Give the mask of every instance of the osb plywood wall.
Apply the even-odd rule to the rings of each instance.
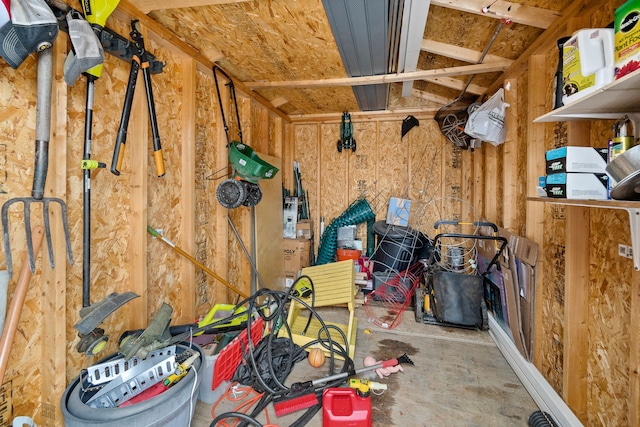
[[[540,315],[536,320],[540,330],[536,337],[536,351],[535,364],[556,391],[566,400],[573,411],[585,425],[637,425],[637,377],[634,373],[637,348],[637,341],[629,327],[637,321],[632,309],[638,278],[631,261],[618,255],[618,244],[630,245],[629,219],[627,212],[614,209],[579,208],[546,203],[541,224],[543,234],[538,272],[538,300]],[[541,143],[545,150],[568,145],[603,147],[612,136],[612,121],[593,121],[528,125],[544,127],[544,139],[529,141],[529,150]],[[611,22],[614,10],[623,2],[604,1],[596,5],[590,5],[571,22],[576,28],[604,26]],[[546,61],[545,73],[527,76],[540,82],[538,88],[547,94],[545,112],[552,109],[553,75],[557,61],[557,50],[554,39],[538,52]],[[573,33],[565,28],[558,30],[556,38]],[[575,264],[574,257],[587,259],[585,267]],[[582,218],[586,219],[581,229],[575,230],[575,224]],[[544,168],[544,162],[538,159],[538,165]],[[537,226],[526,231],[534,233]]]
[[[376,220],[385,220],[390,197],[408,198],[412,200],[411,226],[433,236],[433,223],[440,219],[458,219],[462,173],[461,153],[442,135],[434,119],[423,119],[401,139],[402,120],[359,121],[352,117],[356,150],[337,151],[337,142],[340,137],[340,123],[295,124],[293,132],[295,141],[294,160],[299,162],[303,186],[309,199],[310,217],[314,222],[318,236],[320,218],[324,217],[327,226],[352,203],[362,197],[366,198],[376,215]],[[366,241],[365,227],[361,226],[358,237]]]
[[[165,66],[162,72],[151,77],[166,174],[158,178],[153,159],[152,141],[144,88],[140,72],[130,120],[123,163],[118,177],[109,171],[131,65],[107,54],[102,74],[95,84],[91,158],[107,164],[107,169],[93,170],[91,184],[91,303],[98,302],[111,293],[132,291],[141,296],[121,307],[100,325],[111,338],[100,358],[117,350],[118,337],[126,330],[146,327],[164,301],[173,307],[172,324],[191,323],[217,303],[231,303],[238,295],[146,232],[146,224],[163,231],[165,237],[221,277],[248,294],[250,290],[250,266],[227,222],[227,210],[220,207],[214,195],[220,180],[229,176],[226,141],[210,64],[197,64],[187,46],[171,44],[141,23],[146,46]],[[15,415],[29,415],[41,426],[63,425],[59,400],[65,388],[82,370],[99,359],[76,352],[77,332],[73,326],[78,320],[82,302],[83,179],[80,164],[83,152],[86,82],[83,76],[70,88],[63,80],[62,66],[69,46],[64,34],[54,43],[54,95],[47,195],[66,200],[74,265],[67,265],[59,211],[55,207],[51,213],[54,242],[55,269],[48,268],[45,243],[38,256],[4,380],[6,408],[0,415],[2,422],[9,422]],[[0,127],[2,158],[1,202],[30,195],[33,172],[37,56],[31,55],[17,71],[0,62]],[[239,94],[242,129],[248,141],[255,142],[258,150],[281,158],[286,132],[282,119],[245,95]],[[22,209],[12,208],[9,215],[14,272],[8,294],[10,300],[26,254]],[[230,213],[244,243],[250,244],[250,208],[239,208]],[[238,127],[228,89],[221,81],[223,99],[233,140]],[[110,19],[109,28],[127,37],[131,18],[117,11]],[[32,224],[43,224],[40,206],[32,208]]]

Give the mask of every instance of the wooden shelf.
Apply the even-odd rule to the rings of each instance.
[[[640,209],[640,202],[636,201],[610,200],[589,200],[542,197],[528,197],[527,201],[536,201],[554,204],[569,205],[589,207],[599,208],[620,209]]]
[[[534,197],[528,197],[527,200],[561,205],[587,207],[611,209],[622,209],[627,211],[629,215],[631,239],[632,241],[632,254],[635,270],[640,272],[640,202],[634,201],[604,200],[590,200],[568,199],[556,198]]]
[[[626,114],[640,113],[640,103],[638,100],[640,96],[640,72],[636,71],[597,90],[565,106],[558,108],[535,119],[534,122],[538,123],[543,122],[551,122],[586,119],[617,119]]]

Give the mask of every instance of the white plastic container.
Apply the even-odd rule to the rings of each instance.
[[[563,104],[567,105],[601,88],[614,80],[615,67],[614,62],[614,30],[609,28],[582,29],[574,33],[563,45]]]
[[[215,363],[217,359],[218,355],[211,355],[205,356],[205,360],[202,375],[202,380],[199,391],[198,400],[208,404],[214,404],[225,392],[229,384],[229,381],[222,381],[216,389],[212,389],[214,370]]]

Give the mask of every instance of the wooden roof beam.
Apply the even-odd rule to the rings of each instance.
[[[130,3],[146,14],[153,10],[170,9],[192,7],[197,7],[222,4],[237,3],[246,2],[251,0],[181,0],[179,3],[174,0],[130,0]]]
[[[427,52],[455,59],[466,62],[477,64],[481,60],[482,53],[475,50],[433,40],[423,39],[422,41],[421,50]],[[507,61],[513,62],[512,60],[492,54],[486,54],[483,60],[483,63]]]
[[[419,90],[414,88],[412,91],[411,96],[422,99],[438,104],[445,105],[452,101],[448,98]]]
[[[460,90],[464,89],[466,82],[458,79],[454,79],[449,77],[430,77],[422,79],[427,82],[450,88]],[[485,93],[488,87],[481,86],[474,84],[469,84],[466,90],[466,92],[477,95],[481,95]]]
[[[246,88],[253,89],[271,87],[287,88],[302,87],[307,88],[320,87],[356,86],[376,84],[381,84],[402,82],[412,80],[420,80],[432,77],[445,77],[504,71],[510,66],[511,61],[504,61],[485,64],[479,64],[430,70],[426,70],[395,74],[378,75],[372,76],[315,80],[280,81],[266,82],[244,82],[243,84]]]
[[[548,28],[562,13],[556,11],[535,7],[527,6],[506,1],[497,2],[488,9],[487,13],[483,13],[483,8],[491,4],[485,0],[431,0],[431,5],[443,7],[474,14],[486,16],[498,19],[509,19],[513,22],[544,29]]]
[[[272,100],[271,101],[271,105],[272,105],[276,108],[278,108],[285,104],[289,103],[289,100],[283,97],[279,97]]]

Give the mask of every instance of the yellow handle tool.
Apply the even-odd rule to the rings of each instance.
[[[176,368],[176,371],[164,380],[163,383],[166,387],[170,387],[181,379],[187,374],[188,370],[200,355],[196,352]]]

